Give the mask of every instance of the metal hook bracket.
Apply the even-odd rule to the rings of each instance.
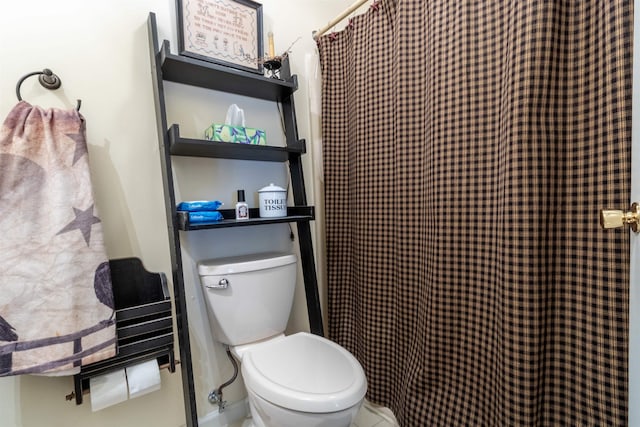
[[[50,69],[44,69],[41,75],[40,73],[38,80],[43,87],[47,89],[52,90],[58,89],[61,85],[61,81],[57,75],[53,73]]]

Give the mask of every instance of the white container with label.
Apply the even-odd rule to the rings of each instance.
[[[286,190],[271,183],[270,185],[258,190],[259,196],[259,213],[260,217],[285,217],[287,214],[287,199]]]

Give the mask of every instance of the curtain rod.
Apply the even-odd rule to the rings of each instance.
[[[357,0],[357,1],[331,21],[324,27],[317,31],[313,31],[312,36],[314,40],[316,40],[334,26],[365,3],[369,0]]]

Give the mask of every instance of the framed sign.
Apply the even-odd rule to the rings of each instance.
[[[177,12],[178,45],[180,55],[191,57],[247,71],[263,74],[262,5],[251,0],[176,0]]]

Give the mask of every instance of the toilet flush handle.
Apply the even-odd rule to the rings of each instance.
[[[208,289],[212,289],[217,290],[227,289],[229,285],[229,281],[225,278],[221,278],[218,284],[209,284],[205,285]]]

